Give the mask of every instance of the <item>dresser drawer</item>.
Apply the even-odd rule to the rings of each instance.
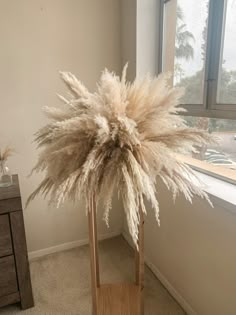
[[[9,294],[14,293],[18,291],[17,281],[16,274],[14,258],[14,256],[6,256],[8,257],[0,258],[0,297],[5,296]]]
[[[6,213],[5,215],[0,215],[0,258],[4,256],[11,255],[12,253],[12,245],[10,227],[9,221],[9,217]]]

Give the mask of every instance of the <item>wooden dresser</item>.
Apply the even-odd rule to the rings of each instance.
[[[20,302],[22,310],[32,307],[34,305],[32,291],[29,267],[26,242],[23,216],[22,209],[21,198],[18,180],[18,176],[14,174],[13,179],[14,185],[4,188],[0,188],[0,307],[11,304]]]

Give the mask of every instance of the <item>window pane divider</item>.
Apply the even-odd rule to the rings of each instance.
[[[158,62],[158,74],[160,74],[163,70],[163,43],[164,35],[163,37],[164,27],[164,6],[166,2],[166,0],[159,0],[160,2],[160,6],[159,21],[159,25],[158,42]]]
[[[207,39],[206,62],[206,79],[205,77],[206,83],[206,99],[205,97],[206,104],[206,108],[211,110],[216,109],[217,88],[221,57],[221,51],[223,32],[225,10],[226,0],[210,0],[209,8],[208,29]]]

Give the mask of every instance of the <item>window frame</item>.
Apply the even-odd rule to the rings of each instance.
[[[183,115],[225,119],[236,119],[236,104],[221,104],[217,103],[217,95],[218,81],[220,69],[223,40],[225,25],[225,21],[227,0],[209,0],[209,7],[208,26],[207,35],[206,52],[203,94],[203,104],[182,104],[180,105],[188,111]],[[158,73],[162,72],[163,49],[164,29],[164,17],[165,3],[178,0],[160,0],[160,13],[159,17],[160,21],[159,30],[159,46],[158,69]]]

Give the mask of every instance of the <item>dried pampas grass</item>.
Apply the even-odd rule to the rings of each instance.
[[[121,78],[106,70],[102,74],[96,93],[91,93],[73,74],[62,72],[61,76],[70,91],[69,99],[59,96],[65,106],[61,108],[44,107],[44,111],[51,121],[36,134],[36,141],[43,150],[33,171],[45,171],[45,178],[36,190],[29,197],[29,202],[39,193],[50,196],[50,201],[56,202],[58,206],[67,198],[74,200],[85,197],[87,203],[93,195],[97,203],[101,201],[104,207],[104,218],[108,224],[109,212],[112,206],[112,196],[116,189],[122,198],[130,233],[136,246],[138,241],[139,208],[146,214],[144,197],[150,202],[155,212],[157,221],[159,222],[159,208],[156,193],[156,177],[160,177],[168,189],[172,191],[174,198],[181,192],[190,203],[194,194],[209,200],[207,194],[202,190],[201,185],[189,167],[176,158],[175,152],[194,149],[194,145],[206,144],[211,140],[209,134],[203,131],[187,127],[182,119],[178,114],[184,110],[178,107],[179,100],[183,93],[181,89],[168,87],[168,74],[162,74],[153,79],[148,76],[141,80],[137,79],[132,83],[126,82],[126,66],[123,71]]]
[[[8,158],[12,156],[15,151],[10,147],[8,146],[3,149],[0,148],[0,162],[4,162],[8,160]]]

